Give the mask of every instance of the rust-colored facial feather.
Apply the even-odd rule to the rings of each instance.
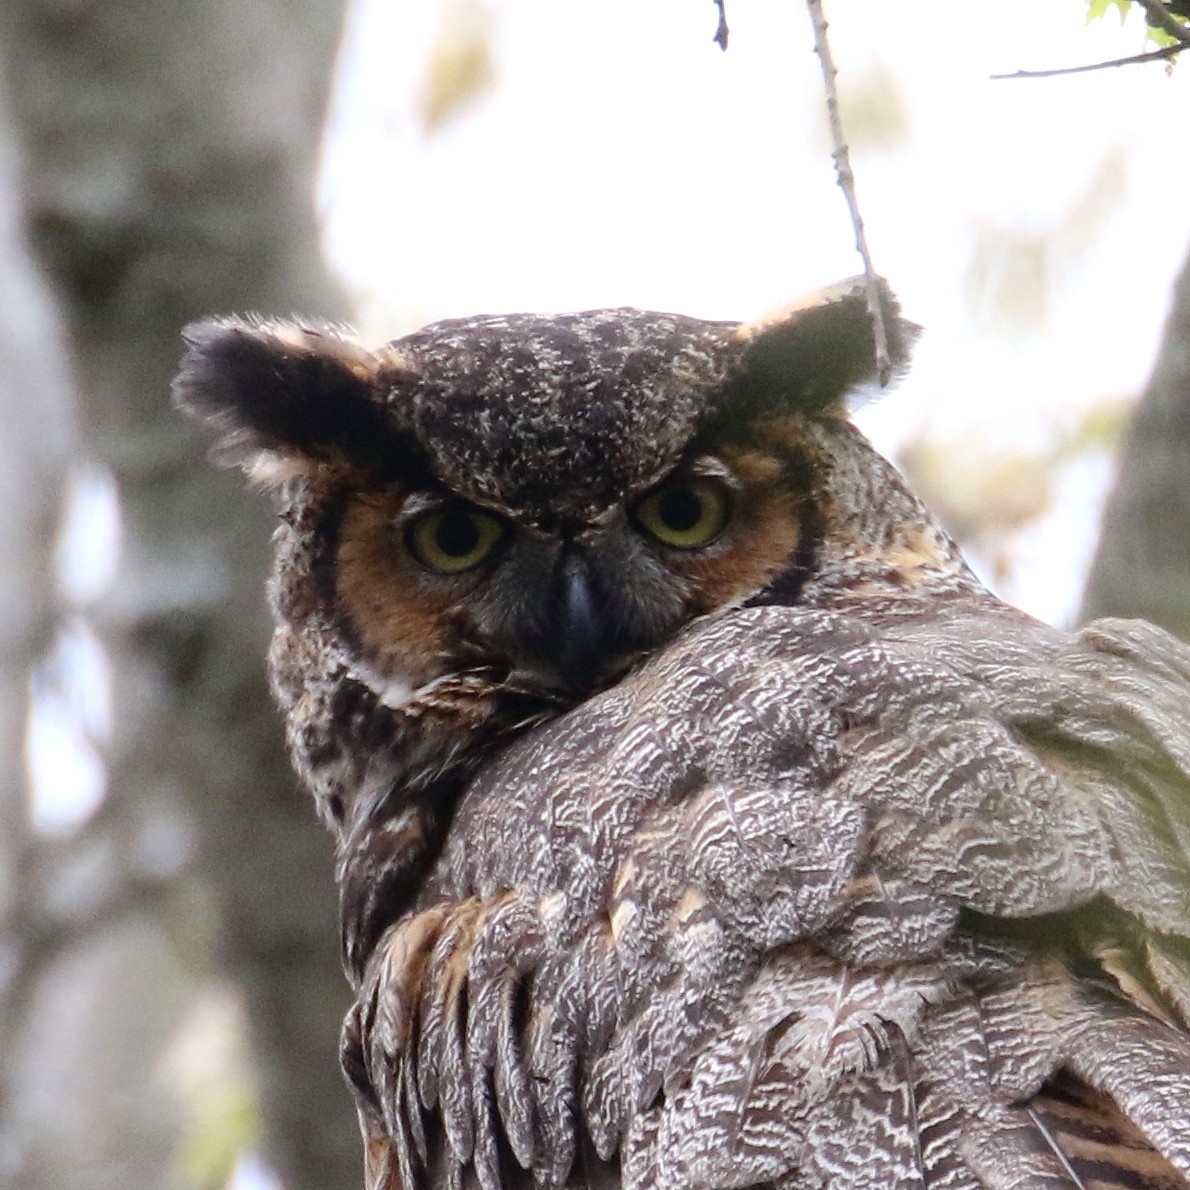
[[[703,548],[672,548],[654,539],[633,520],[632,508],[648,491],[598,512],[602,523],[576,535],[552,534],[507,518],[503,544],[484,563],[458,574],[438,573],[410,550],[408,505],[426,497],[400,488],[366,491],[350,498],[340,521],[333,565],[336,602],[346,632],[356,643],[369,674],[389,687],[388,698],[408,697],[434,679],[468,666],[489,665],[521,672],[532,671],[564,686],[568,675],[552,671],[550,641],[541,639],[541,621],[563,595],[559,577],[572,555],[582,556],[596,605],[590,610],[609,645],[607,657],[588,677],[592,686],[621,669],[634,654],[671,634],[690,618],[745,601],[789,568],[801,542],[805,491],[782,459],[756,446],[734,446],[697,461],[726,473],[720,481],[728,492],[731,513],[722,534]],[[650,592],[640,608],[631,596],[639,590]],[[662,483],[683,482],[684,467]],[[567,657],[563,641],[554,641],[560,659]]]
[[[341,522],[335,566],[335,587],[348,631],[358,642],[365,658],[387,677],[405,681],[413,689],[441,676],[455,637],[456,605],[471,595],[477,580],[473,573],[446,578],[428,575],[408,550],[396,521],[408,494],[398,490],[360,495],[349,504]]]
[[[688,605],[692,614],[703,614],[716,609],[737,605],[766,587],[772,580],[789,568],[802,541],[805,503],[808,495],[780,458],[756,447],[727,447],[718,454],[739,485],[731,520],[721,540],[721,547],[671,556],[669,563],[672,570],[689,584]]]

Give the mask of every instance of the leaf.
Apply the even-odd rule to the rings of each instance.
[[[496,73],[491,45],[492,21],[490,12],[483,4],[461,0],[447,8],[431,49],[425,77],[418,92],[417,107],[423,131],[427,134],[437,133],[488,94],[494,88]]]
[[[1118,10],[1122,25],[1126,19],[1134,0],[1087,0],[1087,24],[1105,16],[1109,8],[1113,7]],[[1149,21],[1146,13],[1147,31],[1147,42],[1160,48],[1165,48],[1178,44],[1180,40],[1167,31]],[[1174,16],[1181,17],[1186,15],[1179,4],[1172,3],[1167,6]],[[1190,34],[1190,22],[1185,28]]]
[[[1157,27],[1149,26],[1148,31],[1148,41],[1161,48],[1179,44],[1178,39],[1165,30]],[[1190,26],[1188,26],[1186,31],[1190,32]]]
[[[1113,7],[1117,9],[1120,15],[1121,24],[1125,22],[1132,0],[1088,0],[1088,7],[1087,24],[1105,16],[1109,8]]]

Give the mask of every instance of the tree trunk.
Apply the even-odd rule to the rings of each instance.
[[[10,131],[4,79],[0,73],[0,311],[0,491],[0,653],[0,1121],[9,1122],[15,1097],[14,1054],[43,963],[34,908],[37,853],[29,824],[27,784],[23,760],[32,670],[46,656],[55,632],[54,542],[67,474],[75,444],[73,386],[65,365],[65,348],[49,295],[27,251],[18,198],[18,157]],[[0,1183],[16,1170],[17,1152],[7,1128],[0,1132]]]
[[[1118,475],[1103,518],[1100,540],[1085,591],[1081,619],[1107,615],[1146,618],[1190,641],[1190,255],[1177,281],[1156,365],[1138,407],[1119,461]]]
[[[204,440],[170,410],[167,393],[185,323],[204,314],[245,310],[342,315],[344,301],[321,264],[312,197],[320,133],[345,0],[24,0],[0,5],[0,52],[25,163],[23,196],[29,237],[63,314],[76,374],[86,451],[116,477],[123,519],[123,550],[115,588],[93,615],[115,674],[108,800],[71,848],[73,879],[58,920],[64,941],[54,975],[30,1015],[18,1063],[57,1118],[26,1111],[18,1148],[23,1184],[99,1188],[158,1184],[172,1153],[173,1113],[161,1107],[160,1061],[201,979],[210,976],[206,923],[213,907],[219,959],[244,992],[261,1068],[267,1156],[294,1190],[359,1185],[359,1142],[336,1062],[337,1023],[348,997],[338,966],[330,843],[289,771],[262,669],[268,629],[262,594],[270,528],[268,508],[206,464]],[[102,1144],[87,1150],[86,1120],[103,1122]]]

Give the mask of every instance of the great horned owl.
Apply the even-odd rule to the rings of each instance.
[[[625,310],[443,321],[373,351],[333,328],[226,319],[193,326],[175,393],[181,405],[219,428],[219,454],[280,491],[271,672],[296,766],[337,838],[344,961],[357,998],[344,1027],[343,1063],[359,1101],[369,1186],[798,1187],[1182,1187],[1190,1165],[1190,651],[1147,625],[1104,620],[1072,635],[1038,623],[989,595],[899,476],[845,418],[842,400],[871,370],[870,321],[860,286],[849,282],[754,325]],[[911,336],[886,298],[893,356],[903,361]]]

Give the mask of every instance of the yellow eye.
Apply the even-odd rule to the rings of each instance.
[[[484,513],[464,508],[450,508],[421,516],[408,527],[406,539],[409,549],[419,561],[430,569],[443,574],[458,574],[471,569],[483,561],[504,535],[504,526],[500,520]]]
[[[707,546],[720,536],[729,519],[730,507],[727,493],[718,485],[704,479],[669,484],[649,494],[635,507],[634,516],[639,526],[651,536],[663,544],[675,548],[692,550]]]

